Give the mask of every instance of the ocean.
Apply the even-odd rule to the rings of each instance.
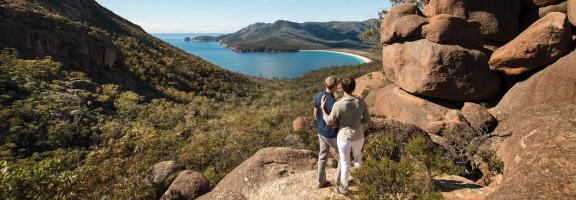
[[[353,64],[359,64],[364,62],[361,58],[336,52],[314,51],[305,51],[290,53],[238,53],[221,46],[216,42],[188,42],[184,41],[185,37],[194,37],[203,35],[216,36],[221,34],[193,33],[160,33],[152,35],[172,45],[228,70],[251,76],[260,76],[268,78],[294,78],[302,75],[310,71],[331,66],[337,66]]]

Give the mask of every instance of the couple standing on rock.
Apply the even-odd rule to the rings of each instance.
[[[359,168],[362,162],[362,149],[364,142],[364,131],[362,125],[370,122],[370,116],[366,104],[363,99],[352,95],[356,86],[355,80],[351,78],[347,77],[341,80],[341,85],[345,95],[337,101],[334,95],[338,87],[338,82],[337,78],[330,76],[325,81],[326,90],[318,94],[315,99],[314,114],[317,121],[317,127],[320,146],[318,164],[318,187],[322,188],[330,186],[330,182],[326,180],[326,171],[327,159],[330,147],[337,149],[340,159],[335,177],[337,186],[336,191],[343,194],[348,194],[349,169],[350,165],[350,153],[354,154],[354,167]]]

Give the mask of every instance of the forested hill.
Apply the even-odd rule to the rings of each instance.
[[[229,72],[169,45],[155,38],[136,25],[118,16],[92,0],[32,0],[28,1],[16,0],[0,1],[0,13],[2,17],[0,24],[0,47],[17,49],[21,57],[31,58],[49,56],[63,63],[64,67],[84,72],[97,82],[108,82],[117,84],[125,88],[137,91],[145,95],[166,96],[184,100],[191,98],[195,95],[214,97],[227,93],[238,95],[243,95],[242,86],[250,85],[248,80],[240,75]]]
[[[341,22],[337,21],[329,22],[314,22],[298,23],[280,20],[273,23],[256,23],[231,34],[221,36],[218,38],[223,45],[239,52],[287,52],[301,50],[337,48],[365,49],[370,48],[370,44],[363,41],[359,37],[361,33],[374,25],[375,20],[371,20],[360,22]]]

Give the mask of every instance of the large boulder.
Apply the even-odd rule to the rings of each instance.
[[[529,27],[532,23],[536,22],[539,19],[552,12],[556,12],[567,13],[567,2],[561,2],[563,3],[556,4],[534,9],[526,14],[523,19],[522,22],[522,27],[525,28]]]
[[[184,166],[180,165],[173,161],[165,161],[155,164],[153,167],[153,175],[152,182],[155,186],[156,188],[156,192],[158,196],[162,195],[171,184],[174,179],[175,179],[179,172],[185,169]]]
[[[488,111],[499,120],[502,120],[511,114],[518,113],[527,108],[538,104],[547,103],[576,103],[576,76],[574,76],[576,73],[576,53],[571,53],[539,72],[533,75],[525,81],[517,83],[507,92],[499,103],[493,108]]]
[[[521,8],[521,0],[485,0],[481,1],[463,0],[430,0],[429,4],[425,7],[424,14],[429,17],[441,14],[448,14],[479,22],[482,26],[480,28],[484,39],[490,41],[500,43],[508,42],[516,36],[519,30],[519,16]]]
[[[449,111],[458,109],[459,105],[456,103],[444,101],[436,101],[428,100],[412,95],[394,85],[389,86],[372,91],[365,99],[371,114],[389,119],[396,120],[403,123],[413,124],[422,129],[430,133],[437,133],[438,129],[432,127],[437,127],[437,124],[442,124],[446,119],[445,117]]]
[[[305,150],[299,150],[288,148],[265,148],[260,150],[233,170],[223,179],[219,183],[211,192],[200,199],[212,199],[220,193],[233,193],[237,196],[240,195],[248,199],[255,199],[259,193],[260,188],[269,182],[290,176],[292,174],[303,172],[316,169],[317,155],[313,152]]]
[[[388,81],[382,72],[372,72],[368,74],[367,74],[356,79],[356,88],[353,94],[353,95],[358,96],[366,97],[370,92],[370,91],[378,89],[386,86],[390,83]]]
[[[576,199],[576,161],[575,157],[576,153],[576,104],[540,104],[515,114],[498,125],[496,131],[512,131],[512,136],[505,140],[498,151],[498,155],[504,163],[504,174],[503,181],[498,189],[487,198],[490,199]]]
[[[413,94],[447,100],[462,101],[471,101],[486,100],[496,98],[500,92],[500,76],[495,72],[490,70],[487,64],[488,58],[482,51],[467,49],[457,45],[444,45],[424,40],[420,40],[412,42],[398,43],[390,45],[384,46],[382,52],[384,69],[385,73],[389,80],[395,83],[403,89]]]
[[[547,6],[560,3],[561,2],[565,0],[523,0],[525,6],[532,8],[538,8]]]
[[[442,44],[457,44],[465,47],[474,48],[483,47],[483,42],[481,38],[480,25],[479,23],[472,21],[468,21],[463,18],[458,17],[451,15],[445,14],[441,14],[432,17],[429,19],[429,23],[422,27],[422,33],[423,37],[430,41]]]
[[[508,75],[518,75],[536,68],[542,67],[555,61],[565,55],[569,53],[572,47],[571,33],[571,27],[565,14],[557,12],[553,12],[548,14],[533,24],[516,38],[504,46],[496,50],[492,55],[489,62],[491,69],[505,72]]]
[[[200,196],[208,192],[210,188],[209,183],[203,175],[195,171],[190,170],[186,170],[179,173],[179,174],[161,198],[161,200],[190,200],[195,199]]]
[[[478,130],[487,131],[492,129],[497,124],[497,120],[491,115],[485,107],[479,104],[468,102],[466,102],[462,108],[461,111],[464,117],[469,124],[474,128]]]
[[[567,13],[569,20],[573,26],[576,26],[576,0],[568,0],[567,3]]]
[[[391,44],[399,40],[407,38],[416,37],[420,34],[421,27],[427,23],[427,19],[421,16],[420,12],[416,5],[408,3],[404,3],[395,6],[390,10],[384,18],[381,25],[381,42],[384,44]]]

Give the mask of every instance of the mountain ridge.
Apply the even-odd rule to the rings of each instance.
[[[234,33],[220,36],[217,38],[223,46],[238,52],[294,52],[300,50],[310,50],[336,48],[363,49],[370,49],[370,44],[361,40],[359,36],[364,31],[373,26],[375,19],[371,19],[363,22],[345,21],[315,22],[308,22],[300,23],[283,20],[278,20],[273,23],[254,23]]]
[[[91,0],[74,0],[52,1],[45,0],[23,1],[10,0],[0,3],[0,10],[4,17],[0,23],[0,47],[17,49],[21,56],[31,58],[50,56],[63,63],[66,68],[87,72],[94,80],[104,83],[116,83],[124,88],[140,92],[145,96],[164,96],[183,100],[190,99],[195,95],[214,97],[221,96],[222,92],[243,95],[238,89],[240,84],[251,84],[247,77],[221,68],[166,43],[146,33],[141,27],[126,20]],[[184,93],[174,94],[175,89]]]

